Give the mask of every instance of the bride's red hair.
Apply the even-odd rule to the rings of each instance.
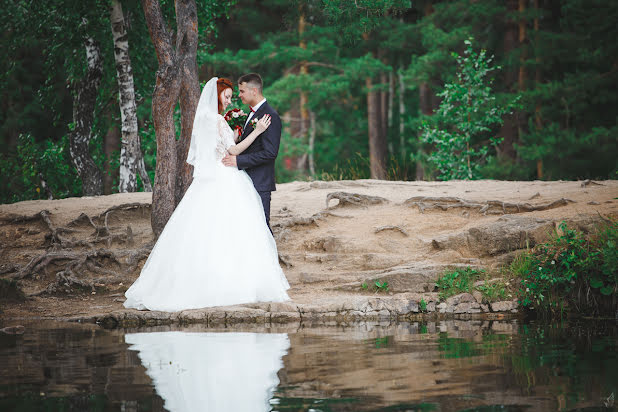
[[[222,110],[222,106],[221,99],[220,97],[222,92],[228,88],[233,90],[233,85],[232,81],[226,78],[219,78],[217,81],[217,85],[218,107],[219,114]]]

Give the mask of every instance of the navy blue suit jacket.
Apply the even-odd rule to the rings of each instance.
[[[238,155],[236,159],[238,169],[245,170],[252,180],[255,187],[258,192],[275,191],[275,159],[277,156],[280,144],[282,125],[281,120],[277,112],[265,101],[254,114],[252,119],[260,119],[266,114],[271,115],[271,124],[244,152]],[[254,130],[250,122],[245,128],[241,137],[241,141]]]

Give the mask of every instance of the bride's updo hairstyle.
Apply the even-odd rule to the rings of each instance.
[[[233,90],[233,85],[232,81],[226,78],[218,78],[217,82],[218,110],[219,114],[222,110],[222,106],[220,97],[222,92],[227,89],[229,88]]]

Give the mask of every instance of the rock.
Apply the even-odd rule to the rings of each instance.
[[[510,311],[516,309],[518,305],[516,301],[503,301],[499,302],[494,302],[490,304],[491,310],[494,312],[503,312]]]
[[[447,268],[462,267],[468,267],[471,265],[458,264],[450,265],[430,264],[423,262],[415,262],[399,265],[386,259],[382,258],[375,262],[370,262],[370,254],[365,254],[353,261],[355,266],[367,268],[371,267],[375,268],[383,265],[391,266],[386,269],[371,272],[371,275],[360,282],[352,282],[339,285],[332,288],[338,290],[348,290],[357,291],[363,282],[372,285],[377,281],[388,283],[389,291],[396,293],[411,292],[418,293],[433,292],[437,280],[444,272]]]
[[[439,238],[432,239],[432,246],[436,249],[450,249],[455,250],[465,255],[471,255],[481,257],[498,255],[515,250],[533,246],[540,242],[545,241],[554,228],[554,224],[552,220],[512,215],[505,215],[494,222],[471,228],[466,232]]]
[[[481,304],[483,299],[483,296],[481,292],[479,291],[474,291],[472,294],[475,299],[477,303]]]
[[[304,242],[303,245],[304,249],[308,250],[323,251],[330,253],[342,251],[342,241],[337,238],[333,236],[327,236],[327,237],[311,239]]]
[[[446,300],[446,304],[449,306],[453,306],[457,305],[461,303],[472,302],[476,302],[475,298],[469,293],[463,293],[456,295],[452,296],[447,299]]]
[[[481,312],[481,308],[479,304],[475,301],[473,302],[462,302],[458,304],[458,305],[454,307],[454,313],[460,314],[465,313],[479,313]]]

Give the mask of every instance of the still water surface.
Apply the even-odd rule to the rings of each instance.
[[[514,321],[445,321],[390,325],[368,324],[345,327],[292,327],[211,329],[196,325],[189,327],[163,327],[129,330],[106,330],[93,325],[46,323],[27,324],[23,335],[0,334],[0,411],[227,411],[231,412],[254,411],[550,411],[558,410],[615,411],[618,397],[618,335],[616,322],[572,322],[547,325]]]

